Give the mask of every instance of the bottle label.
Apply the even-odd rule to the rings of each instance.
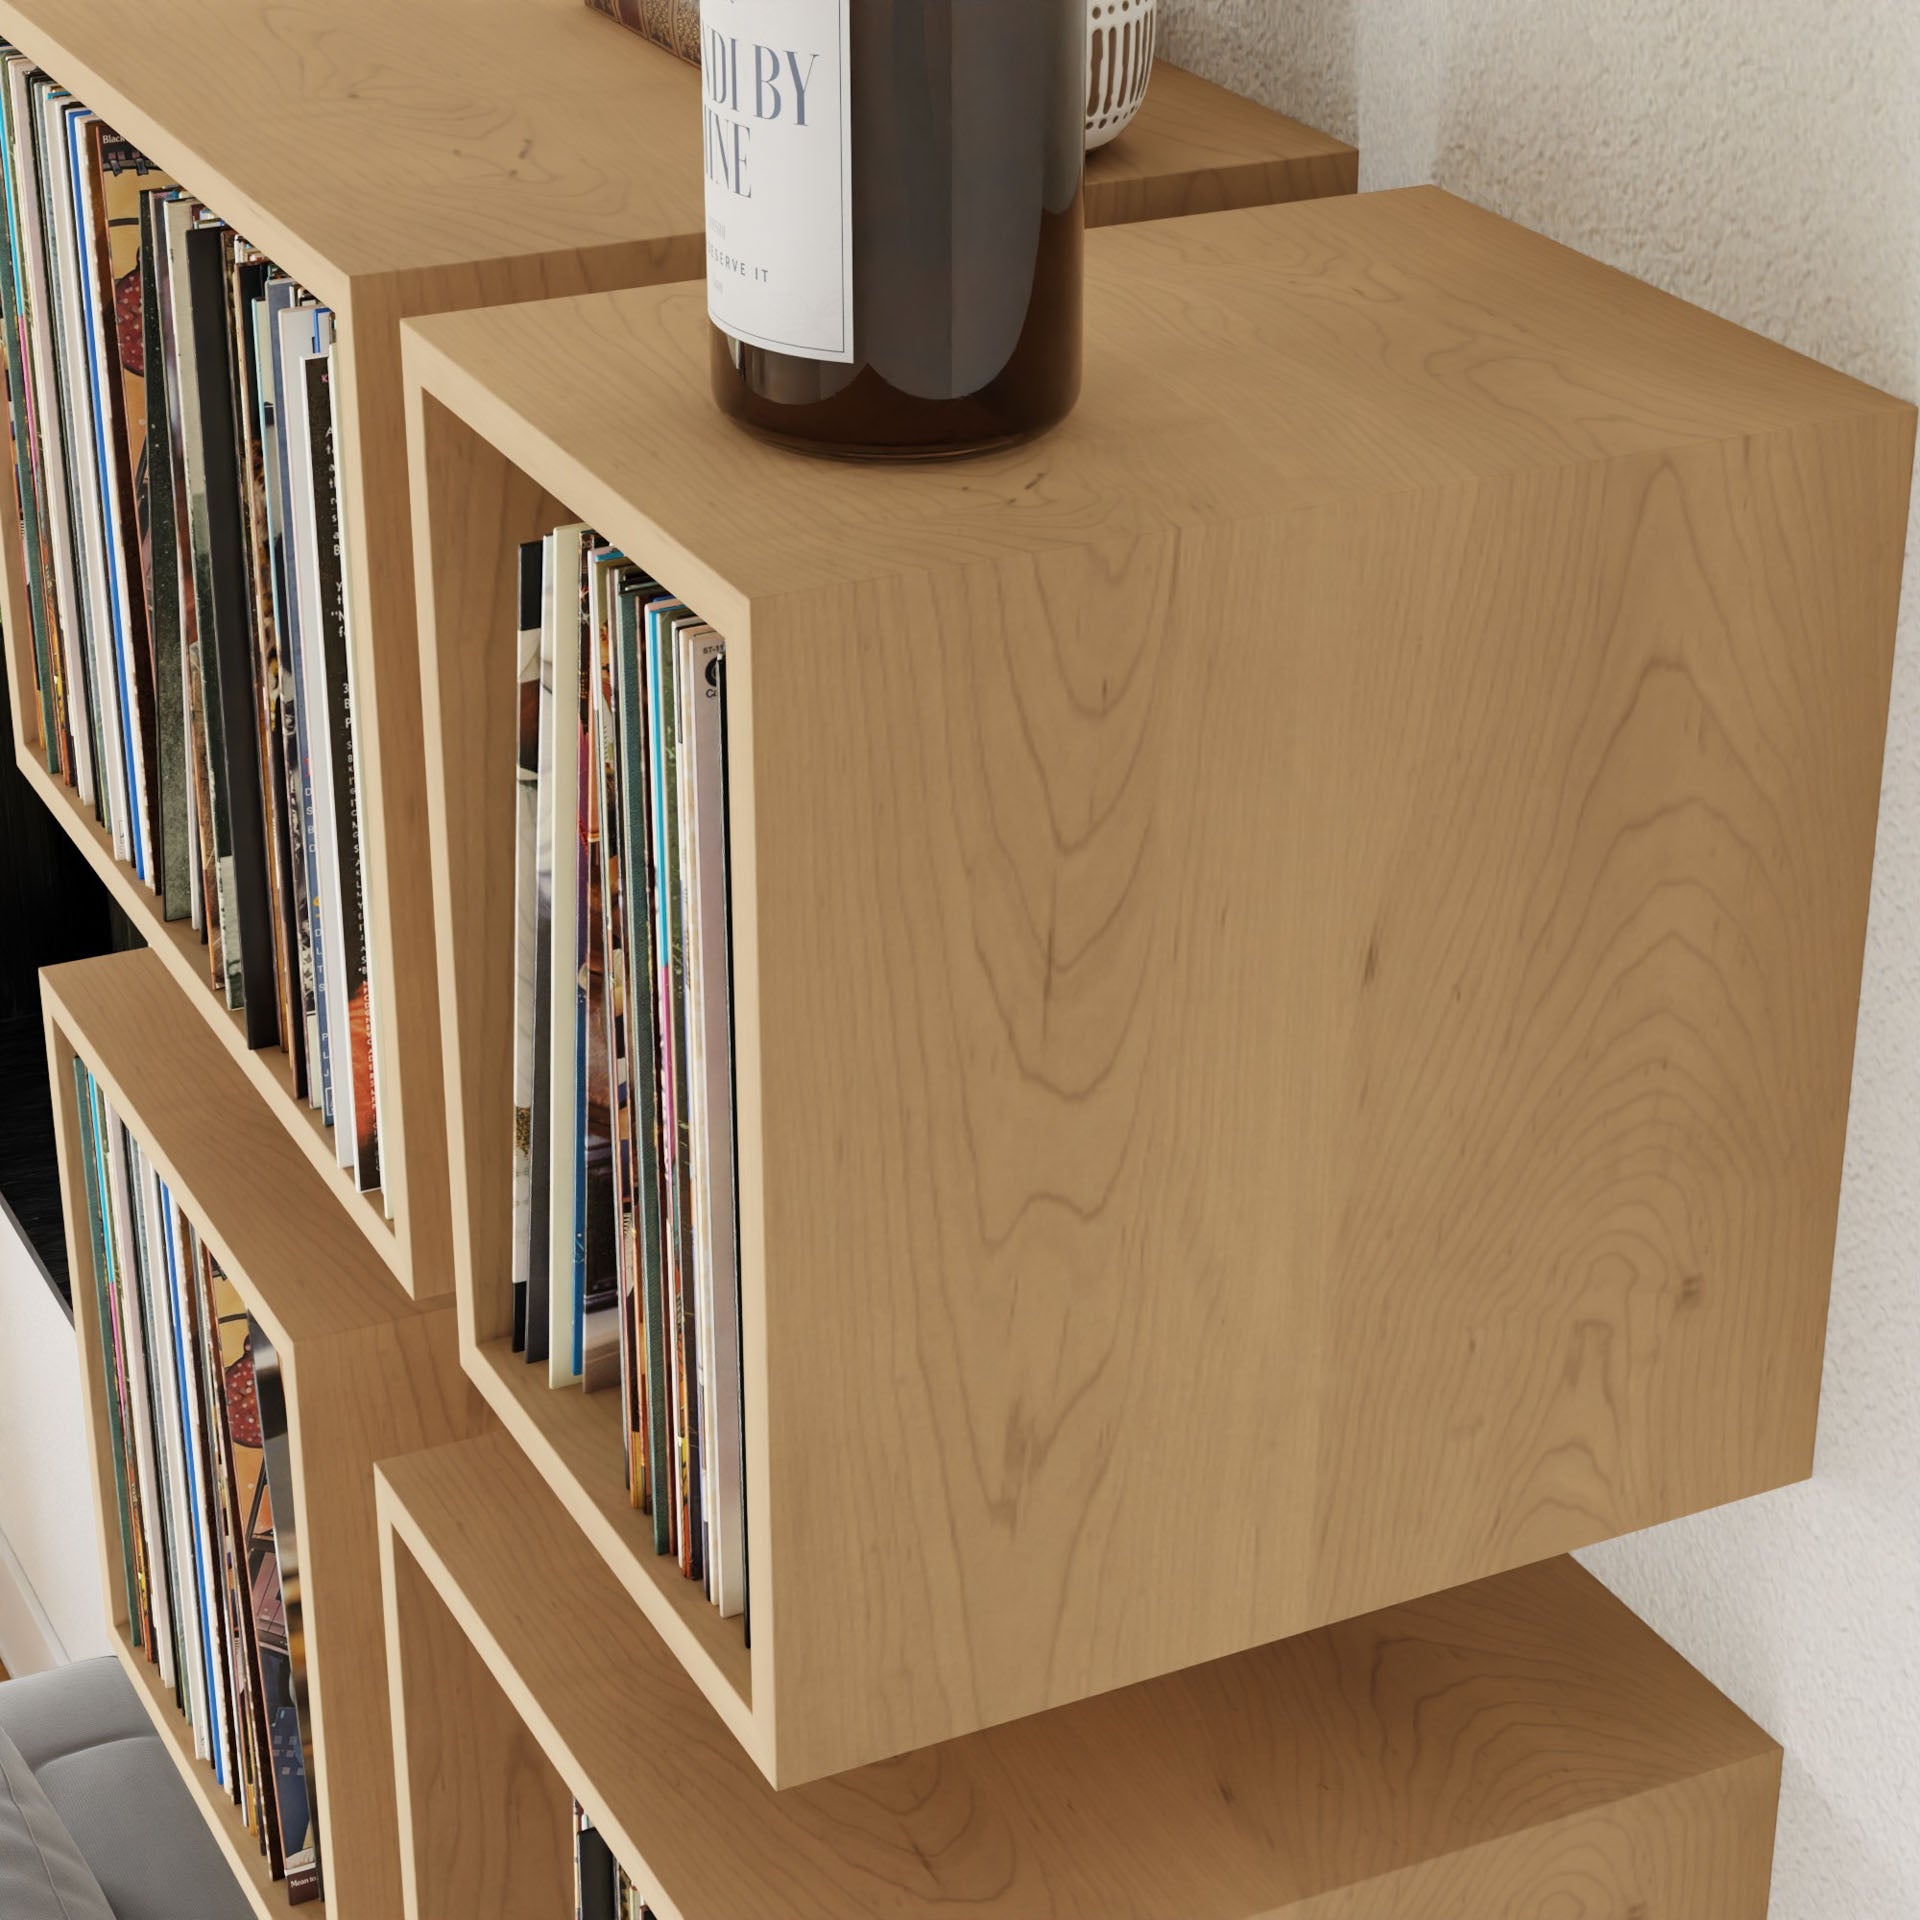
[[[849,0],[701,0],[708,311],[721,331],[754,346],[817,360],[851,363],[854,358]]]

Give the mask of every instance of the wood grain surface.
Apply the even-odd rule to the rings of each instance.
[[[389,1569],[389,1627],[403,1673],[417,1656],[434,1685],[405,1691],[404,1766],[443,1788],[412,1808],[418,1917],[451,1910],[428,1897],[505,1805],[509,1774],[527,1771],[515,1740],[466,1751],[468,1722],[498,1730],[504,1706],[530,1730],[556,1778],[582,1799],[662,1920],[924,1920],[966,1914],[981,1920],[1293,1920],[1621,1920],[1630,1913],[1701,1920],[1762,1920],[1780,1759],[1776,1745],[1570,1560],[1548,1563],[782,1793],[769,1787],[510,1441],[502,1437],[383,1464],[379,1498]]]
[[[278,1050],[243,1060],[257,1088],[410,1292],[434,1298],[451,1287],[436,968],[425,856],[419,701],[398,327],[401,317],[702,277],[704,254],[696,70],[564,0],[133,0],[0,0],[1,31],[339,314],[336,408],[353,634],[370,974],[377,1002],[384,1197],[356,1194]],[[1176,70],[1165,69],[1124,148],[1100,159],[1089,190],[1092,218],[1108,221],[1354,190],[1358,165],[1351,148]],[[207,986],[204,952],[184,927],[172,927],[78,801],[47,773],[39,735],[14,488],[0,477],[0,599],[18,759],[222,1042],[244,1057],[244,1032]]]
[[[224,1268],[280,1355],[286,1393],[294,1512],[300,1551],[321,1855],[328,1910],[343,1920],[379,1920],[398,1911],[400,1870],[371,1462],[488,1430],[492,1424],[458,1366],[452,1303],[418,1304],[405,1296],[202,1023],[189,1014],[157,958],[137,951],[52,969],[42,974],[89,1445],[96,1493],[95,1528],[115,1646],[141,1686],[197,1799],[261,1913],[284,1910],[284,1894],[269,1884],[208,1769],[193,1759],[191,1740],[128,1639],[122,1554],[114,1514],[95,1288],[71,1061],[82,1059]]]
[[[385,1528],[381,1538],[394,1760],[401,1818],[402,1884],[407,1920],[460,1916],[460,1920],[561,1920],[573,1906],[572,1798],[527,1727],[482,1669],[405,1547]],[[432,1741],[407,1737],[413,1727],[436,1730]]]
[[[1913,441],[1913,409],[1437,192],[1422,189],[1200,218],[1091,236],[1088,397],[1062,430],[1015,453],[913,472],[802,461],[751,442],[710,406],[698,296],[672,287],[409,325],[434,857],[467,1364],[504,1331],[508,1303],[513,633],[506,549],[559,510],[594,524],[728,634],[742,1257],[756,1747],[783,1786],[1311,1628],[1802,1477],[1811,1458]],[[556,1482],[616,1565],[599,1488]]]
[[[1113,141],[1086,157],[1086,216],[1090,228],[1352,193],[1358,188],[1358,151],[1343,141],[1279,115],[1194,74],[1159,61],[1139,117]]]

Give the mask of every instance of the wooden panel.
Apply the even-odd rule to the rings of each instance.
[[[401,1830],[406,1920],[458,1914],[464,1920],[560,1920],[572,1904],[572,1796],[392,1529],[382,1529],[382,1560],[396,1777],[403,1814]]]
[[[491,1424],[458,1365],[452,1303],[422,1306],[406,1299],[198,1021],[182,1017],[174,988],[151,953],[129,953],[48,970],[42,977],[60,1133],[79,1343],[94,1458],[103,1577],[117,1636],[125,1637],[124,1580],[104,1438],[104,1403],[71,1061],[79,1055],[195,1224],[280,1353],[287,1397],[293,1508],[300,1539],[322,1867],[331,1910],[352,1920],[391,1914],[398,1907],[399,1861],[371,1468],[372,1460],[486,1430]],[[202,1804],[218,1813],[220,1796],[209,1773],[194,1762],[169,1703],[170,1732]]]
[[[407,329],[415,377],[529,475],[609,532],[612,521],[729,632],[750,604],[862,581],[1013,562],[1026,553],[1123,549],[1134,533],[1441,486],[1767,432],[1898,404],[1855,381],[1434,189],[1408,189],[1129,227],[1088,236],[1085,396],[1074,415],[1036,444],[962,461],[902,465],[810,460],[769,449],[718,416],[711,400],[703,289],[691,285],[419,320]],[[579,366],[621,369],[618,380],[580,381]]]
[[[537,1478],[503,1437],[382,1464],[380,1512],[513,1705],[666,1920],[833,1920],[1100,1914],[1106,1920],[1487,1916],[1489,1920],[1683,1913],[1691,1920],[1760,1920],[1765,1908],[1779,1749],[1571,1561],[1556,1561],[824,1781],[777,1794],[741,1751]],[[431,1830],[413,1834],[416,1857],[448,1853],[503,1792],[496,1778]]]
[[[384,1197],[357,1195],[277,1050],[245,1061],[256,1085],[411,1293],[434,1298],[452,1286],[434,925],[424,873],[426,823],[398,326],[401,317],[703,277],[703,204],[696,71],[567,0],[286,0],[91,0],[0,0],[1,30],[340,314],[339,431],[354,646],[370,973],[377,1005]],[[1103,221],[1353,189],[1352,149],[1171,68],[1161,73],[1125,149],[1096,168],[1091,202]],[[88,815],[41,765],[15,501],[0,483],[0,576],[18,755],[61,823],[89,853],[148,944],[167,952],[193,1004],[242,1055],[241,1029],[202,981],[204,957],[186,929],[171,927]]]
[[[184,162],[183,179],[327,303],[343,303],[353,280],[385,274],[601,248],[659,235],[701,231],[697,73],[634,36],[620,38],[573,0],[414,0],[403,10],[380,0],[89,0],[0,0],[0,30],[159,162]]]
[[[733,850],[753,1713],[786,1786],[1779,1485],[1810,1464],[1913,442],[1913,410],[1453,200],[1421,190],[1095,235],[1089,401],[1063,430],[1020,452],[922,473],[798,461],[741,436],[709,404],[697,298],[672,288],[430,321],[407,329],[435,576],[460,596],[428,617],[429,760],[451,828],[433,843],[448,1004],[459,1008],[456,1152],[470,1162],[460,1267],[471,1368],[507,1309],[512,691],[499,540],[564,500],[729,634]],[[631,1589],[644,1577],[589,1500],[577,1509]]]
[[[1087,156],[1086,211],[1089,226],[1097,227],[1308,199],[1358,191],[1358,150],[1263,107],[1165,61],[1158,62],[1142,113],[1118,138]]]

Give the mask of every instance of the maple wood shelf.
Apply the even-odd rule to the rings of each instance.
[[[45,759],[11,471],[0,476],[0,602],[19,761],[34,787],[401,1284],[419,1298],[446,1293],[450,1279],[437,978],[426,892],[418,680],[398,332],[402,317],[699,277],[705,268],[697,70],[570,0],[234,0],[209,34],[202,0],[0,0],[0,32],[336,312],[341,488],[352,604],[370,972],[377,1004],[384,1194],[360,1195],[320,1120],[295,1093],[287,1054],[247,1051],[243,1024],[213,991],[204,950],[185,922],[174,924]],[[1090,175],[1089,218],[1106,221],[1355,190],[1358,158],[1351,147],[1169,67],[1159,73],[1140,121]]]
[[[499,1418],[770,1780],[786,1787],[1394,1604],[1803,1477],[1811,1461],[1912,454],[1913,409],[1429,188],[1174,220],[1090,235],[1086,398],[1064,427],[1025,449],[913,471],[804,460],[752,441],[712,406],[700,290],[666,287],[411,322],[404,330],[416,497],[429,802],[463,1359]],[[625,1493],[614,1403],[539,1390],[509,1353],[517,544],[574,519],[594,527],[727,636],[751,1653],[658,1558]]]
[[[112,1641],[257,1913],[277,1917],[292,1911],[211,1769],[194,1758],[191,1734],[155,1670],[130,1642],[106,1409],[112,1389],[102,1372],[96,1285],[72,1061],[83,1061],[276,1347],[285,1386],[301,1589],[325,1907],[338,1920],[383,1920],[399,1910],[399,1867],[374,1511],[373,1460],[478,1433],[491,1424],[455,1363],[450,1302],[409,1302],[229,1057],[200,1022],[180,1017],[178,990],[156,957],[135,951],[46,970],[42,981],[95,1512]]]
[[[1700,1920],[1764,1920],[1780,1762],[1778,1746],[1570,1559],[1540,1565],[786,1792],[772,1790],[513,1444],[500,1436],[381,1465],[379,1499],[408,1919],[555,1920],[572,1912],[570,1801],[578,1796],[661,1920],[1023,1920],[1042,1913],[1119,1920],[1377,1920],[1458,1914],[1480,1920],[1612,1920],[1632,1912]]]

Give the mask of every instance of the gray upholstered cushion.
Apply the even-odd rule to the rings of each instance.
[[[0,1733],[11,1737],[97,1881],[106,1903],[77,1912],[114,1920],[251,1920],[251,1907],[118,1661],[108,1657],[0,1685]],[[0,1897],[0,1914],[11,1920],[13,1909]]]
[[[0,1731],[0,1912],[10,1920],[115,1920],[102,1891],[17,1747]]]

